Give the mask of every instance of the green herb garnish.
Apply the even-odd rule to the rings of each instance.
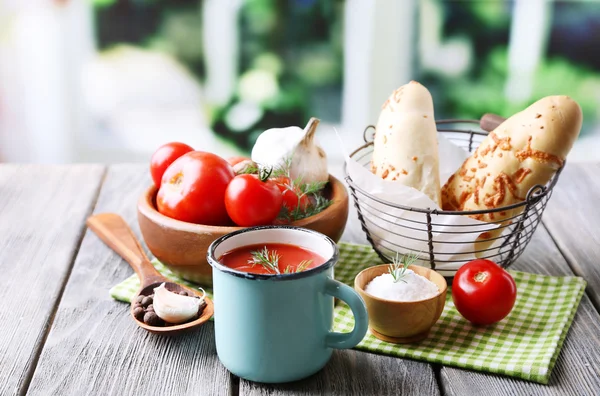
[[[286,178],[291,181],[286,184],[282,184],[281,180],[277,180],[287,190],[291,191],[297,196],[298,204],[291,210],[284,206],[281,211],[278,218],[289,222],[293,222],[299,220],[312,216],[319,213],[331,205],[333,201],[324,197],[321,192],[328,182],[320,182],[304,183],[301,176],[292,180],[290,176],[291,160],[289,156],[282,165],[275,167],[264,167],[259,164],[258,165],[250,164],[238,173],[241,174],[257,174],[261,180],[271,179]]]
[[[398,252],[396,255],[392,263],[388,265],[388,270],[394,281],[394,283],[401,281],[407,283],[404,279],[406,275],[406,271],[410,265],[414,264],[418,259],[418,255],[413,253],[407,255],[403,255],[401,259]]]
[[[328,182],[322,182],[302,183],[302,178],[298,176],[295,180],[291,180],[290,183],[285,185],[286,190],[292,191],[298,197],[298,203],[294,209],[290,210],[286,207],[282,207],[282,212],[279,217],[291,222],[303,219],[319,213],[331,205],[333,201],[322,196],[320,192]],[[309,201],[307,204],[302,205],[302,200],[305,196]]]
[[[259,167],[252,163],[247,165],[244,168],[238,171],[238,174],[258,174],[259,172]]]
[[[248,264],[255,265],[261,265],[267,270],[276,274],[280,274],[279,265],[279,261],[280,257],[276,250],[269,251],[266,245],[264,248],[258,251],[251,251],[252,259],[248,260]]]
[[[307,269],[310,264],[311,264],[313,260],[302,260],[297,266],[295,271],[293,272],[297,273],[301,272]],[[284,274],[288,274],[292,273],[292,271],[291,266],[288,265],[284,271]]]
[[[271,178],[275,178],[288,175],[289,164],[279,167],[261,166],[257,164],[253,163],[249,163],[242,169],[238,171],[238,174],[256,174],[263,179]]]
[[[251,252],[252,259],[248,260],[248,264],[255,265],[262,265],[266,269],[271,272],[275,274],[281,274],[279,267],[279,263],[280,257],[276,250],[269,251],[266,246],[260,250]],[[313,260],[302,260],[297,266],[295,271],[296,273],[301,272],[307,269],[311,264]],[[288,274],[292,273],[292,268],[288,265],[283,273]]]
[[[293,185],[297,186],[301,193],[305,195],[316,194],[322,190],[328,182],[327,181],[323,182],[302,183],[301,176],[292,182]]]
[[[272,177],[276,178],[284,176],[285,177],[289,177],[291,167],[291,163],[292,161],[291,157],[287,157],[282,165],[278,167],[274,167],[273,170]]]

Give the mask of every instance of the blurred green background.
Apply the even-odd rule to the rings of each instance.
[[[287,125],[301,125],[311,114],[333,123],[340,122],[343,78],[343,1],[298,0],[294,1],[248,0],[242,5],[239,15],[239,76],[234,94],[223,104],[206,106],[212,128],[218,133],[245,149],[250,148],[259,132],[269,127]],[[518,100],[508,100],[504,87],[508,76],[508,47],[513,1],[436,1],[431,2],[443,16],[437,25],[426,29],[440,29],[444,37],[454,38],[470,50],[461,62],[467,65],[458,73],[417,65],[413,78],[418,79],[433,92],[438,118],[477,118],[487,111],[509,116],[540,97],[560,93],[572,96],[581,104],[588,124],[597,121],[600,90],[600,4],[594,1],[566,2],[552,2],[551,19],[548,23],[544,53],[539,59],[530,94]],[[95,25],[99,49],[105,50],[123,42],[167,52],[187,67],[201,83],[205,77],[202,41],[202,1],[125,0],[94,0]],[[252,116],[241,122],[231,119],[241,102],[257,107]],[[427,14],[420,19],[428,21]]]
[[[249,152],[258,134],[270,127],[303,126],[312,115],[324,121],[317,134],[329,156],[344,159],[331,125],[339,130],[348,151],[361,144],[363,127],[376,122],[382,103],[395,88],[413,79],[422,82],[433,94],[436,118],[478,118],[489,111],[508,117],[541,97],[556,94],[570,95],[582,105],[585,126],[570,158],[588,160],[600,159],[600,0],[473,0],[469,1],[413,0],[51,0],[32,4],[16,0],[0,3],[0,161],[51,162],[106,162],[145,161],[158,145],[175,139],[224,156]]]
[[[235,90],[230,98],[223,104],[204,103],[212,129],[244,150],[250,149],[259,133],[270,127],[303,125],[312,114],[326,121],[340,122],[343,57],[342,39],[343,1],[297,1],[249,0],[244,2],[239,13],[239,73]],[[206,77],[202,35],[202,1],[177,0],[173,1],[149,0],[94,0],[95,23],[98,45],[101,50],[109,50],[116,45],[126,43],[168,53],[185,65],[201,83]]]

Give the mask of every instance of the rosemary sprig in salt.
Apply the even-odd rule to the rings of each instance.
[[[401,281],[407,283],[404,279],[406,275],[406,271],[410,265],[414,264],[418,259],[418,254],[413,253],[400,257],[399,253],[397,253],[392,263],[388,265],[389,272],[393,279],[394,283]]]

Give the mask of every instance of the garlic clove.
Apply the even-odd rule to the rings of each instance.
[[[160,286],[154,289],[154,297],[153,302],[154,312],[162,319],[167,322],[177,324],[185,322],[197,315],[199,308],[204,301],[204,297],[200,298],[180,295],[169,291],[163,282]]]
[[[327,162],[327,157],[324,150],[320,147],[315,138],[315,133],[320,120],[312,116],[304,130],[304,137],[298,144],[293,152],[290,169],[290,176],[292,179],[301,178],[302,182],[308,184],[318,182],[327,182],[329,178]]]

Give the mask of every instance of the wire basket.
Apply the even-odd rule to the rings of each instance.
[[[445,277],[452,277],[461,266],[475,257],[489,259],[507,269],[523,252],[533,235],[541,219],[544,210],[564,165],[557,172],[545,186],[535,185],[528,191],[525,201],[508,206],[488,210],[468,211],[449,211],[411,207],[386,201],[367,192],[354,182],[348,173],[347,164],[344,168],[346,181],[350,189],[361,225],[367,239],[379,256],[385,262],[391,262],[397,253],[412,253],[418,256],[417,264],[435,269]],[[460,225],[444,226],[443,216],[463,216],[503,212],[514,209],[517,214],[510,218],[510,224],[501,225],[506,219],[496,222],[503,231],[500,236],[489,239],[494,240],[493,246],[477,251],[474,242],[484,229],[473,227],[465,227]],[[478,120],[436,120],[438,132],[453,143],[469,152],[476,149],[488,133],[480,128]],[[364,131],[365,144],[357,149],[349,156],[365,168],[369,168],[373,150],[374,126],[370,125]],[[400,210],[411,212],[409,218],[395,216]],[[410,246],[417,244],[428,247],[424,250],[416,251]],[[453,252],[461,248],[464,255],[457,257]],[[485,223],[489,227],[493,223]]]

